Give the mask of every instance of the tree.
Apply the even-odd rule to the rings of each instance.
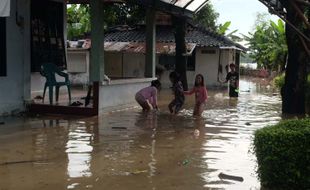
[[[297,33],[290,24],[286,24],[286,37],[288,48],[288,55],[286,71],[285,76],[285,84],[281,91],[282,97],[282,109],[283,113],[298,114],[304,114],[306,105],[305,100],[307,73],[309,73],[309,68],[307,68],[307,63],[309,66],[310,60],[309,40],[308,42],[306,38]],[[297,5],[295,1],[280,0],[281,4],[286,11],[286,18],[287,22],[292,23],[298,28],[300,32],[310,39],[310,28],[309,23],[310,13],[310,9],[309,5]]]
[[[209,2],[199,11],[195,14],[194,13],[193,21],[204,27],[209,29],[222,35],[224,35],[229,38],[233,41],[238,42],[242,41],[242,38],[235,34],[239,31],[237,30],[235,30],[229,33],[226,32],[229,30],[229,26],[231,25],[231,21],[228,21],[223,24],[216,25],[219,14],[214,10],[213,5]]]
[[[218,26],[218,30],[217,31],[220,35],[224,35],[230,39],[235,42],[239,42],[243,40],[242,38],[235,34],[239,31],[237,30],[235,30],[229,33],[225,33],[229,30],[229,26],[231,25],[231,21],[228,21],[223,24],[221,24]]]
[[[139,23],[144,22],[145,14],[145,9],[139,6],[132,2],[125,3],[106,4],[104,11],[104,27],[106,30],[109,26],[124,25],[131,25]],[[90,33],[91,28],[90,27],[90,9],[89,5],[72,5],[67,7],[68,39],[79,38],[77,37],[82,37],[86,34]]]
[[[67,23],[68,39],[71,39],[82,36],[86,33],[89,33],[90,31],[90,21],[89,6],[87,5],[72,5],[67,7]]]
[[[248,43],[250,51],[250,56],[258,63],[258,68],[262,68],[270,70],[280,70],[282,73],[284,70],[286,61],[287,53],[287,47],[285,39],[285,30],[283,21],[279,19],[277,23],[270,20],[265,19],[265,15],[260,14],[257,16],[256,27],[254,33],[251,33],[247,36],[244,35],[244,38]]]
[[[216,24],[217,20],[219,16],[219,12],[218,14],[214,9],[212,4],[211,3],[207,3],[203,8],[194,15],[193,20],[196,24],[197,23],[202,26],[206,28],[208,28],[214,31],[217,31],[218,27]]]

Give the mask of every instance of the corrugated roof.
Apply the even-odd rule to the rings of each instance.
[[[104,45],[104,49],[105,51],[114,52],[119,52],[138,53],[145,53],[145,43],[141,42],[105,42]],[[163,54],[174,55],[175,53],[175,43],[156,43],[156,53],[159,54]],[[186,45],[187,51],[186,56],[187,56],[191,55],[196,45],[197,44],[191,43],[187,43]]]
[[[185,37],[186,43],[193,43],[200,47],[236,47],[243,50],[247,49],[240,45],[221,35],[215,33],[203,28],[195,27],[191,26],[188,30]],[[132,28],[127,27],[129,26],[118,26],[120,27],[115,27],[109,31],[105,33],[105,42],[144,42],[146,38],[145,33],[145,26],[139,26]],[[175,43],[174,35],[172,26],[162,26],[158,25],[156,28],[156,39],[157,43]]]

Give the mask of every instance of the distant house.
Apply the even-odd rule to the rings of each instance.
[[[220,85],[219,80],[224,80],[225,76],[228,71],[228,64],[234,63],[239,67],[240,61],[240,52],[245,50],[245,48],[223,36],[201,27],[196,27],[192,25],[188,25],[186,37],[187,74],[188,84],[193,85],[195,75],[199,73],[204,74],[206,85],[210,87],[216,87]],[[106,32],[104,44],[105,72],[110,78],[144,78],[145,56],[145,25],[139,25],[134,27],[122,26],[118,26]],[[175,66],[175,47],[173,29],[171,25],[156,25],[156,72],[157,76],[161,81],[164,87],[170,86],[168,76],[170,71],[174,70]],[[87,55],[87,50],[80,49],[80,54],[77,48],[72,49],[68,48],[68,71],[71,72],[71,81],[78,83],[83,83],[83,78],[88,78],[82,72],[87,72],[87,65],[81,63],[87,60],[82,54]],[[83,67],[80,72],[76,72],[78,67]]]

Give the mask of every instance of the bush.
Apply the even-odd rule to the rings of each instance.
[[[306,91],[305,93],[305,97],[306,109],[309,109],[308,112],[310,111],[309,104],[310,106],[310,74],[308,74],[307,79],[305,86]],[[279,89],[280,89],[284,86],[285,80],[285,73],[281,73],[283,74],[276,76],[273,80],[273,84]]]
[[[273,84],[279,89],[280,89],[284,86],[285,80],[285,73],[283,73],[277,76],[273,79]]]
[[[257,172],[263,188],[274,189],[310,189],[310,118],[299,120],[289,120],[281,122],[276,125],[263,128],[256,131],[254,139],[254,149],[257,159],[258,165]]]

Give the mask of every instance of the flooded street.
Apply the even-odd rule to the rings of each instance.
[[[280,95],[274,93],[273,89],[252,81],[243,79],[240,83],[240,97],[236,99],[229,99],[226,90],[209,90],[209,100],[201,118],[192,118],[194,97],[187,97],[185,107],[178,116],[169,115],[167,106],[172,97],[171,91],[162,91],[159,98],[161,111],[144,114],[139,107],[111,112],[98,117],[84,118],[50,117],[26,118],[4,118],[5,124],[0,126],[0,190],[14,190],[21,189],[25,190],[44,189],[50,190],[61,189],[96,189],[126,190],[149,189],[153,190],[222,189],[261,189],[255,173],[256,159],[252,152],[252,144],[253,132],[257,129],[281,121],[281,100]],[[243,177],[243,182],[218,178],[221,173]]]

